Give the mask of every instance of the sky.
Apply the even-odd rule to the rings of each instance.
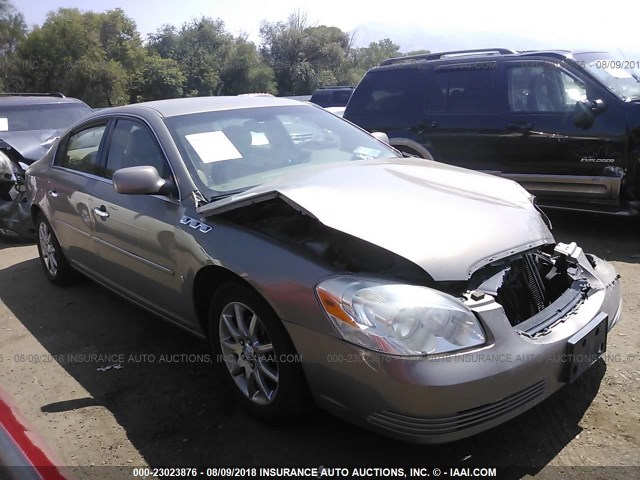
[[[556,48],[565,49],[605,49],[625,56],[627,60],[640,60],[640,42],[637,24],[640,11],[640,2],[613,0],[603,2],[548,0],[521,1],[463,0],[443,0],[433,4],[424,0],[382,2],[354,0],[178,0],[135,0],[131,1],[105,0],[12,0],[15,7],[23,13],[29,26],[43,23],[48,12],[61,7],[74,7],[83,10],[101,11],[119,7],[135,20],[143,37],[167,23],[179,26],[193,18],[203,15],[223,19],[229,31],[235,34],[244,32],[257,44],[260,22],[284,20],[295,10],[305,11],[311,24],[336,26],[346,31],[355,32],[355,45],[360,46],[387,37],[400,45],[402,51],[424,48],[434,51],[464,48],[504,47],[518,49]]]

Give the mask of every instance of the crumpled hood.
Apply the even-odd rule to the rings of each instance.
[[[325,225],[387,249],[419,265],[437,281],[466,280],[479,268],[501,258],[554,241],[552,234],[531,202],[531,196],[517,183],[494,176],[420,159],[395,159],[391,161],[376,160],[305,167],[234,196],[205,205],[198,210],[203,215],[217,214],[279,196],[296,208],[315,217]]]
[[[6,149],[11,148],[17,151],[22,157],[25,163],[29,165],[43,157],[48,150],[51,144],[43,146],[45,142],[60,135],[65,130],[52,130],[40,130],[5,132],[0,132],[0,149]]]

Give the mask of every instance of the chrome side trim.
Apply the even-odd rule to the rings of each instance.
[[[91,233],[87,232],[76,227],[70,224],[59,219],[57,219],[57,222],[61,225],[78,233],[87,238],[91,238]]]
[[[141,262],[147,265],[171,276],[172,276],[176,273],[174,271],[168,268],[151,261],[145,258],[135,254],[103,240],[97,237],[94,237],[95,241],[114,250],[127,256],[133,259]]]
[[[619,199],[622,177],[594,176],[563,175],[547,174],[518,174],[498,172],[500,176],[513,180],[519,183],[532,194],[543,196],[569,197],[582,196],[611,201]],[[494,174],[497,172],[485,172]]]

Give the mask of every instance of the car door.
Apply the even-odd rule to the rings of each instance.
[[[624,116],[615,110],[617,106],[611,102],[603,113],[594,115],[592,125],[576,125],[576,104],[583,101],[601,99],[607,95],[590,80],[581,78],[578,73],[563,65],[546,60],[506,61],[505,76],[508,110],[504,118],[505,135],[501,137],[499,145],[502,162],[499,169],[504,176],[518,181],[534,194],[544,199],[572,201],[587,201],[601,203],[617,203],[621,178],[612,167],[624,163],[625,153],[624,133],[625,129]]]
[[[423,117],[418,134],[419,141],[429,150],[435,160],[454,165],[472,169],[490,170],[495,169],[496,159],[496,140],[502,129],[501,121],[496,114],[501,107],[498,91],[498,63],[494,61],[475,61],[460,63],[439,65],[430,70],[425,84],[426,94]]]
[[[46,195],[53,227],[69,261],[82,269],[92,272],[96,269],[94,244],[92,240],[93,228],[93,218],[90,212],[90,197],[103,172],[101,166],[101,159],[104,149],[108,120],[104,120],[82,126],[71,132],[62,140],[50,171]]]
[[[172,173],[168,161],[155,136],[145,122],[132,118],[117,119],[109,137],[105,160],[106,180],[95,185],[91,200],[91,214],[94,224],[95,245],[101,267],[99,273],[100,280],[134,300],[174,320],[182,284],[176,272],[176,251],[175,228],[184,211],[178,199],[159,195],[142,195],[120,194],[114,188],[111,178],[115,171],[126,167],[150,165],[155,167],[163,178],[172,178]]]

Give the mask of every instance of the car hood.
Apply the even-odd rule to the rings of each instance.
[[[24,160],[25,164],[30,164],[42,158],[51,145],[50,140],[54,139],[62,134],[63,130],[32,130],[30,131],[0,132],[0,149],[7,149],[11,148],[17,151]]]
[[[391,161],[359,161],[303,167],[239,194],[200,207],[198,211],[205,216],[219,214],[279,196],[301,212],[313,216],[325,225],[389,250],[419,265],[436,281],[453,281],[466,280],[479,268],[502,258],[554,241],[553,237],[531,200],[531,196],[517,183],[494,176],[421,159],[395,159]]]

